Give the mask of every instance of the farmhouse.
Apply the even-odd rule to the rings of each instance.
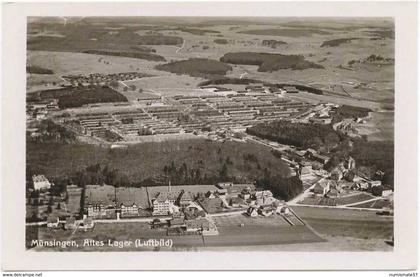
[[[71,230],[76,229],[77,225],[76,226],[76,221],[75,217],[71,216],[67,218],[65,223],[64,228],[67,230]]]
[[[247,211],[247,215],[249,215],[251,217],[257,217],[258,215],[258,209],[255,207],[249,207]]]
[[[313,178],[312,171],[312,167],[310,166],[305,166],[301,167],[299,174],[300,178],[300,180],[304,181],[305,180],[311,179]]]
[[[59,217],[56,215],[49,215],[47,219],[47,227],[52,228],[58,228],[59,226]]]
[[[173,193],[165,192],[161,192],[153,202],[153,215],[168,215],[172,213],[174,204],[176,199],[175,195]]]
[[[313,188],[313,193],[318,194],[324,195],[329,191],[330,187],[330,183],[329,181],[325,179],[322,179],[318,182],[317,182]]]
[[[32,178],[33,182],[34,190],[45,190],[51,188],[51,184],[47,178],[43,175],[33,175]]]

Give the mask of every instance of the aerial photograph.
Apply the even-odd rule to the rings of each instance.
[[[26,251],[272,251],[394,251],[394,63],[395,29],[393,18],[269,17],[99,17],[28,17],[26,41],[26,242]]]

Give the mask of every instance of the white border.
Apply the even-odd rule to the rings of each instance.
[[[346,270],[366,269],[377,270],[415,269],[417,265],[417,198],[417,178],[416,139],[417,133],[416,86],[416,2],[314,2],[194,2],[92,3],[9,3],[3,5],[3,46],[2,128],[2,270],[174,270],[221,270],[226,269],[249,270],[325,270],[331,269]],[[25,251],[25,215],[25,112],[26,16],[96,16],[110,16],[272,16],[283,16],[287,17],[300,16],[357,17],[393,17],[396,24],[396,60],[395,165],[396,194],[395,205],[395,246],[393,252],[307,252],[159,252],[89,253],[33,252]]]

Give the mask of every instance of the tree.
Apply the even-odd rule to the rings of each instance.
[[[228,178],[228,168],[226,163],[223,163],[223,165],[219,172],[219,176],[221,180],[227,180]]]

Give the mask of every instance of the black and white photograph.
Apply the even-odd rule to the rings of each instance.
[[[412,185],[397,178],[393,171],[404,165],[395,163],[397,137],[396,110],[404,107],[397,107],[396,94],[413,93],[399,90],[396,83],[398,57],[396,53],[397,21],[394,16],[334,16],[260,15],[254,16],[224,13],[212,15],[158,15],[143,14],[140,9],[126,15],[93,13],[88,15],[36,14],[26,16],[24,94],[25,130],[21,130],[24,145],[23,184],[12,184],[21,187],[24,219],[24,241],[19,242],[25,253],[80,252],[131,252],[256,253],[260,252],[277,253],[393,253],[399,242],[396,235],[398,216],[403,218],[406,211],[398,211],[400,187]]]

